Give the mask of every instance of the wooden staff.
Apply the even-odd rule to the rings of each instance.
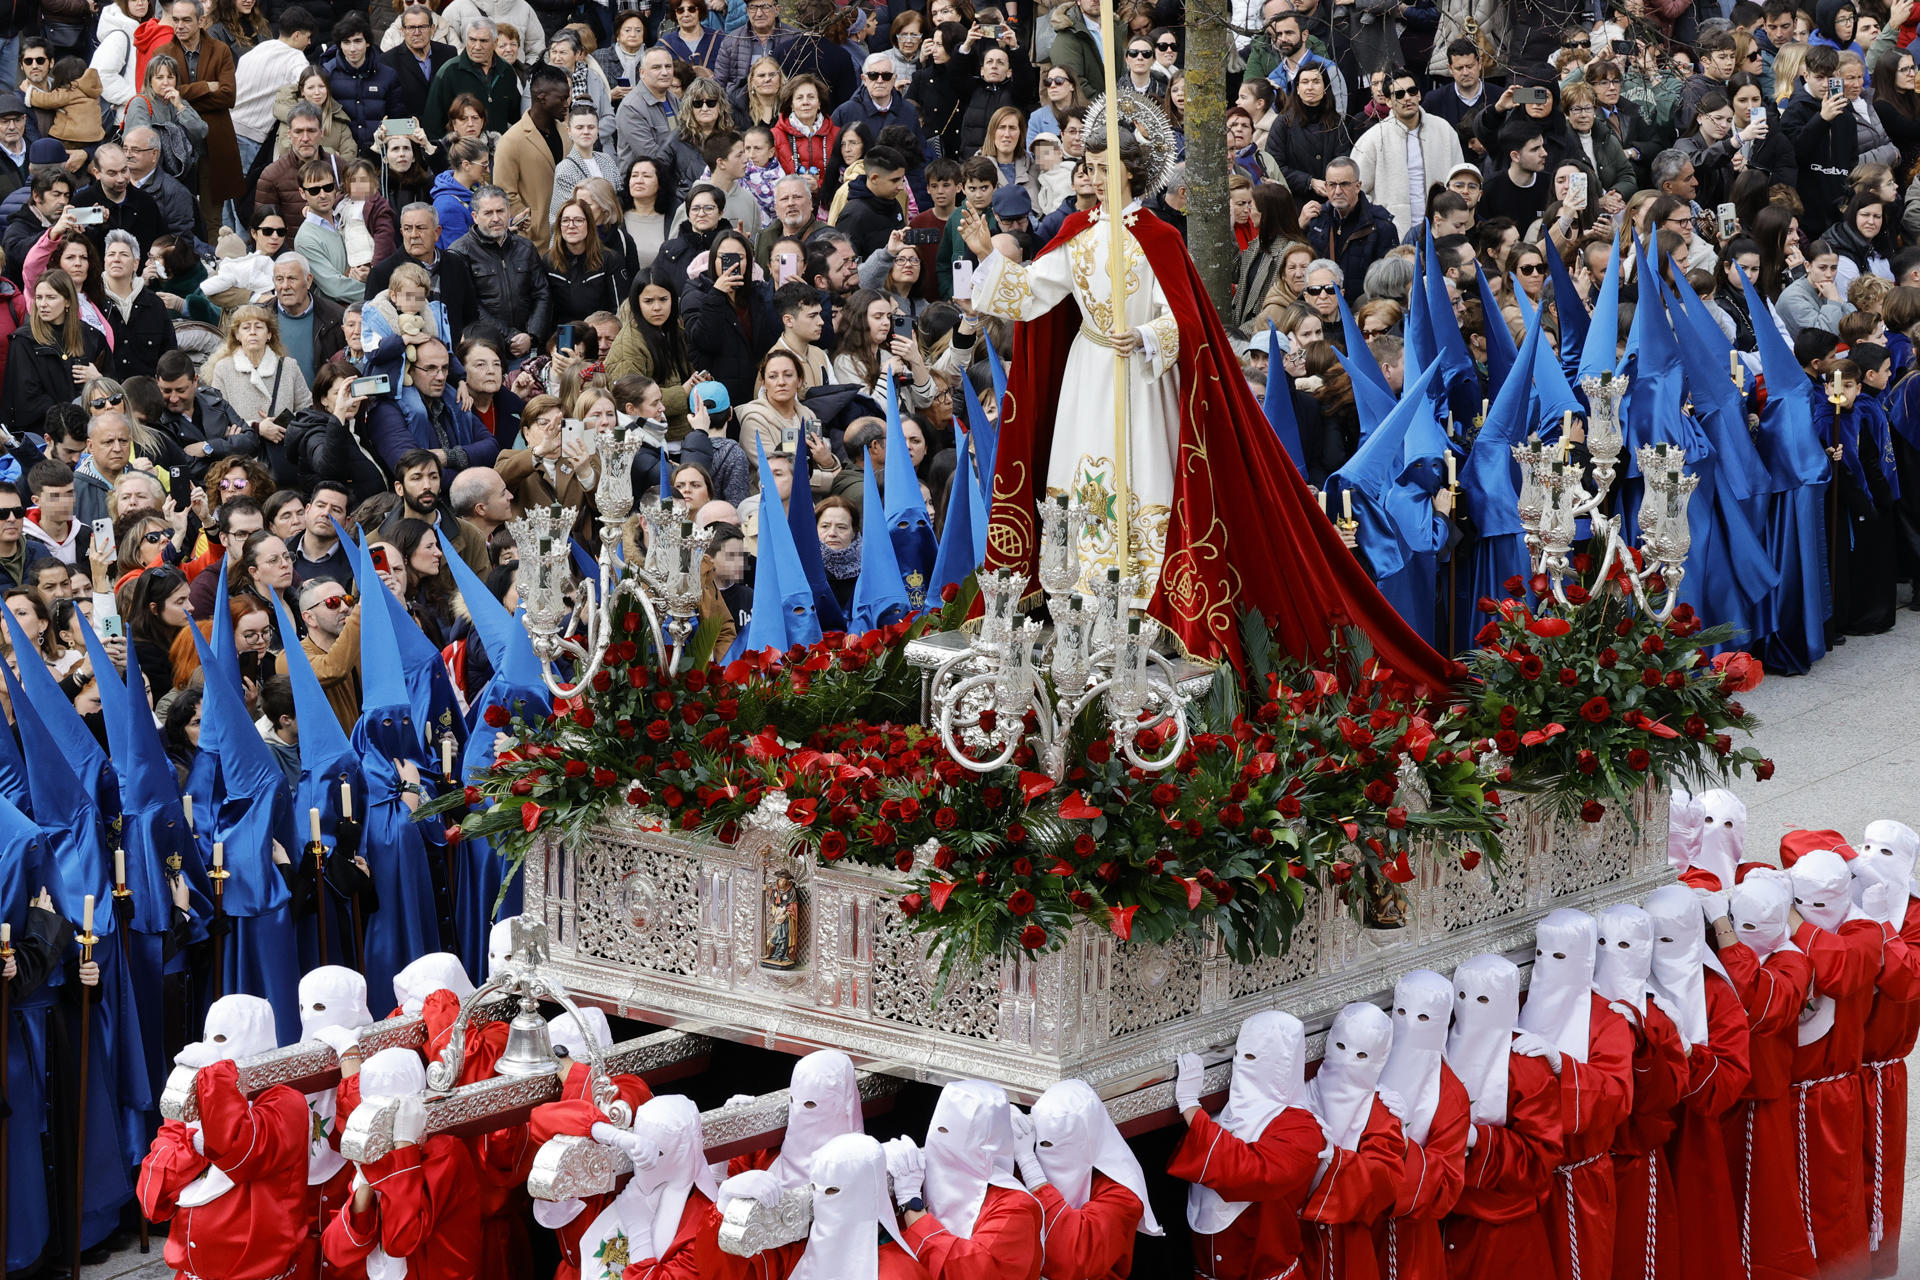
[[[321,837],[321,817],[319,808],[313,806],[310,810],[310,840],[307,846],[307,853],[311,857],[315,873],[316,917],[316,930],[319,962],[321,966],[329,965],[327,891],[325,880],[325,852]]]
[[[9,1068],[11,1016],[11,981],[0,981],[0,1268],[4,1268],[4,1253],[8,1237],[9,1162],[8,1157],[8,1116],[10,1112]],[[0,922],[0,966],[14,958],[10,923]]]
[[[1119,85],[1113,58],[1105,58],[1106,96],[1105,122],[1106,178],[1102,199],[1109,223],[1109,241],[1106,264],[1110,282],[1111,330],[1115,338],[1126,332],[1127,279],[1125,265],[1123,180],[1125,172],[1120,149],[1120,112]],[[1129,478],[1130,440],[1128,423],[1129,359],[1116,352],[1113,364],[1114,390],[1114,463],[1115,527],[1117,558],[1123,580],[1131,573]],[[1101,49],[1114,50],[1116,25],[1114,0],[1100,0]],[[1120,616],[1124,617],[1131,601],[1120,601]]]
[[[226,915],[224,907],[224,884],[231,874],[224,867],[223,842],[215,841],[213,845],[213,868],[207,873],[215,894],[215,958],[214,995],[216,1000],[224,996],[224,959],[226,951]]]
[[[1445,652],[1451,657],[1459,651],[1458,626],[1458,602],[1457,579],[1460,549],[1464,542],[1450,540],[1454,543],[1448,549]],[[1447,475],[1447,490],[1451,498],[1447,515],[1450,533],[1458,528],[1460,495],[1457,479],[1457,460],[1450,446],[1445,456]]]
[[[349,901],[355,956],[355,967],[364,977],[365,971],[365,928],[360,894],[357,891],[349,896]],[[340,784],[340,820],[352,821],[352,791],[350,782],[344,778]]]
[[[80,996],[81,1010],[79,1037],[78,1112],[76,1132],[75,1180],[72,1204],[73,1221],[70,1254],[70,1280],[81,1280],[81,1269],[83,1205],[87,1184],[85,1175],[87,1119],[89,1095],[92,989],[82,983]],[[82,931],[78,937],[82,967],[92,961],[93,946],[99,941],[93,930],[94,895],[85,895]]]
[[[115,846],[114,871],[115,884],[112,893],[123,961],[129,974],[133,973],[133,955],[131,941],[132,895],[126,881],[124,846]],[[138,1239],[140,1253],[150,1253],[150,1238],[148,1221],[143,1213],[138,1216]]]

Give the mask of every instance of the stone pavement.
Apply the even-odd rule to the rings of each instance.
[[[1748,856],[1775,860],[1780,833],[1800,827],[1832,828],[1856,840],[1868,821],[1893,816],[1920,828],[1920,687],[1920,618],[1902,612],[1900,628],[1884,636],[1853,640],[1827,657],[1809,676],[1792,679],[1771,677],[1741,700],[1764,721],[1757,741],[1778,766],[1769,783],[1743,782],[1735,788],[1749,804]],[[172,1280],[160,1257],[163,1242],[155,1239],[153,1252],[144,1258],[133,1247],[83,1272],[83,1280]],[[1904,1274],[1920,1275],[1920,1213],[1909,1213],[1903,1232]],[[1920,1208],[1920,1142],[1909,1142],[1906,1204]],[[1920,1070],[1910,1075],[1910,1115],[1920,1116]]]

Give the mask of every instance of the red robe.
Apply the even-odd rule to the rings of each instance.
[[[690,1190],[674,1239],[660,1257],[631,1260],[622,1274],[622,1280],[701,1280],[718,1273],[718,1258],[722,1256],[717,1246],[718,1215],[712,1202],[697,1187]]]
[[[1042,1211],[1036,1199],[1025,1192],[989,1185],[969,1239],[954,1235],[929,1212],[904,1228],[906,1242],[933,1280],[1040,1280],[1042,1258],[1041,1229]]]
[[[502,1142],[525,1153],[516,1166],[520,1182],[524,1184],[537,1150],[551,1138],[563,1135],[590,1137],[593,1124],[608,1119],[588,1097],[589,1067],[579,1061],[570,1065],[561,1100],[534,1108],[527,1125],[518,1129],[496,1131]],[[583,1198],[584,1209],[573,1220],[554,1230],[562,1255],[553,1280],[579,1280],[579,1243],[585,1231],[618,1192]],[[653,1096],[645,1082],[636,1076],[621,1074],[611,1077],[621,1099],[634,1110]],[[488,1135],[490,1147],[496,1135]]]
[[[1553,1244],[1556,1274],[1563,1280],[1574,1280],[1573,1250],[1578,1244],[1578,1274],[1586,1280],[1611,1274],[1616,1214],[1615,1189],[1610,1152],[1616,1128],[1628,1118],[1632,1102],[1634,1034],[1628,1023],[1599,994],[1590,994],[1589,1051],[1585,1063],[1564,1054],[1560,1081],[1564,1112],[1562,1160],[1554,1175],[1547,1225]]]
[[[808,1242],[803,1239],[746,1258],[738,1257],[715,1248],[701,1252],[700,1280],[786,1280],[805,1251]],[[878,1250],[878,1280],[930,1280],[926,1268],[895,1242],[888,1240],[880,1244]]]
[[[1054,1186],[1044,1183],[1034,1193],[1041,1206],[1043,1218],[1044,1259],[1041,1274],[1044,1280],[1125,1280],[1131,1274],[1135,1237],[1145,1209],[1133,1191],[1095,1170],[1087,1203],[1075,1210]]]
[[[522,1158],[530,1163],[533,1151],[526,1145],[524,1126],[466,1139],[476,1176],[472,1191],[476,1196],[482,1238],[474,1280],[520,1280],[531,1271],[531,1253],[527,1230],[530,1202],[525,1192]],[[476,1019],[467,1025],[461,1069],[456,1084],[465,1085],[489,1078],[507,1043],[508,1024],[498,1021]],[[428,1063],[438,1061],[450,1041],[461,1003],[451,990],[441,989],[426,996],[421,1013],[430,1038],[425,1053]]]
[[[1617,1207],[1612,1274],[1616,1280],[1652,1280],[1677,1276],[1677,1255],[1675,1187],[1662,1149],[1675,1128],[1677,1109],[1688,1078],[1688,1057],[1683,1051],[1679,1032],[1669,1017],[1649,999],[1639,1025],[1633,1028],[1635,1037],[1632,1104],[1628,1118],[1616,1129],[1612,1150]]]
[[[1442,1223],[1447,1280],[1545,1280],[1554,1270],[1552,1245],[1541,1212],[1563,1152],[1563,1113],[1560,1085],[1545,1061],[1510,1053],[1506,1124],[1471,1124],[1477,1136],[1473,1148],[1464,1154],[1463,1185],[1452,1214]]]
[[[1920,1029],[1920,1000],[1902,995],[1920,951],[1920,901],[1910,898],[1897,938],[1888,942],[1865,1035],[1863,1078],[1864,1149],[1871,1246],[1876,1225],[1879,1229],[1879,1244],[1872,1254],[1870,1274],[1879,1278],[1899,1275],[1899,1245],[1902,1221],[1907,1125],[1907,1056],[1913,1052]]]
[[[1728,1113],[1723,1124],[1729,1174],[1741,1244],[1728,1273],[1744,1280],[1807,1280],[1818,1272],[1804,1225],[1805,1211],[1799,1181],[1792,1175],[1797,1159],[1793,1107],[1788,1098],[1799,1016],[1813,982],[1813,963],[1803,952],[1780,951],[1761,962],[1753,950],[1738,941],[1717,951],[1747,1013],[1751,1079],[1741,1103]]]
[[[1252,1202],[1224,1231],[1214,1234],[1191,1233],[1195,1262],[1198,1273],[1221,1280],[1263,1280],[1284,1275],[1300,1261],[1303,1249],[1299,1213],[1307,1198],[1325,1140],[1319,1121],[1302,1106],[1284,1109],[1253,1143],[1246,1142],[1219,1126],[1205,1111],[1197,1113],[1167,1166],[1171,1176],[1210,1187],[1229,1201]]]
[[[1708,1044],[1694,1045],[1688,1059],[1688,1076],[1666,1153],[1674,1185],[1685,1193],[1674,1229],[1678,1275],[1703,1277],[1724,1268],[1728,1258],[1739,1258],[1739,1212],[1730,1177],[1722,1120],[1738,1103],[1750,1082],[1749,1035],[1745,1009],[1733,984],[1708,969],[1704,980],[1708,1022]]]
[[[1717,874],[1695,865],[1678,874],[1677,879],[1688,887],[1709,892],[1714,892],[1733,887],[1722,885]],[[1744,881],[1748,873],[1755,868],[1777,869],[1766,863],[1743,861],[1736,864],[1735,875],[1736,884]]]
[[[1407,1138],[1392,1215],[1375,1224],[1374,1236],[1379,1274],[1386,1280],[1443,1280],[1446,1275],[1446,1251],[1440,1231],[1441,1220],[1452,1211],[1464,1187],[1467,1134],[1471,1127],[1468,1092],[1444,1062],[1440,1074],[1440,1096],[1424,1145]]]
[[[1145,210],[1128,221],[1179,326],[1180,446],[1163,570],[1148,612],[1176,633],[1187,650],[1199,656],[1244,662],[1237,628],[1240,610],[1253,607],[1269,618],[1277,643],[1298,658],[1318,657],[1333,631],[1352,624],[1366,633],[1382,662],[1429,694],[1448,689],[1456,670],[1397,615],[1347,548],[1280,444],[1235,360],[1225,332],[1178,232]],[[1036,501],[1042,494],[1067,356],[1082,319],[1070,300],[1016,327],[987,538],[987,567],[1037,571]],[[1043,252],[1058,252],[1091,222],[1086,212],[1075,212]]]
[[[1834,1021],[1828,1033],[1812,1044],[1796,1045],[1792,1059],[1792,1087],[1789,1097],[1795,1126],[1795,1162],[1787,1167],[1798,1177],[1806,1199],[1806,1221],[1822,1280],[1859,1280],[1867,1275],[1868,1263],[1861,1068],[1866,1024],[1883,956],[1883,928],[1870,920],[1845,922],[1836,934],[1803,922],[1793,940],[1814,961],[1814,992],[1835,999]]]
[[[1356,1151],[1337,1147],[1329,1158],[1327,1170],[1310,1192],[1300,1215],[1307,1228],[1304,1239],[1307,1275],[1315,1280],[1374,1280],[1379,1274],[1373,1239],[1375,1225],[1392,1211],[1408,1147],[1398,1120],[1375,1098]]]
[[[394,1258],[407,1258],[408,1280],[472,1280],[480,1261],[479,1212],[474,1194],[475,1172],[467,1145],[459,1139],[437,1134],[418,1144],[398,1147],[379,1160],[361,1167],[376,1194],[366,1212],[356,1212],[350,1200],[323,1233],[323,1254],[334,1266],[363,1265],[377,1246]]]
[[[137,1190],[141,1210],[151,1222],[173,1222],[165,1242],[164,1259],[175,1271],[228,1280],[262,1280],[283,1274],[296,1264],[307,1236],[305,1220],[309,1115],[304,1097],[286,1086],[272,1086],[250,1102],[238,1091],[236,1064],[223,1060],[199,1071],[196,1081],[203,1152],[194,1150],[192,1129],[172,1119],[162,1124],[141,1167]],[[216,1163],[236,1184],[226,1193],[199,1207],[179,1207],[177,1197],[191,1183]]]

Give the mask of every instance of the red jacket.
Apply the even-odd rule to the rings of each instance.
[[[1312,1190],[1299,1215],[1308,1227],[1304,1241],[1308,1275],[1319,1280],[1369,1280],[1378,1274],[1373,1245],[1373,1224],[1392,1212],[1407,1148],[1400,1124],[1376,1097],[1356,1151],[1337,1147],[1329,1158],[1326,1171]]]
[[[1563,1149],[1561,1163],[1553,1181],[1547,1226],[1562,1273],[1573,1274],[1572,1252],[1578,1248],[1580,1275],[1607,1274],[1613,1253],[1614,1187],[1610,1151],[1617,1127],[1628,1118],[1632,1101],[1634,1034],[1628,1023],[1599,994],[1590,994],[1589,1051],[1585,1062],[1564,1054],[1560,1080],[1563,1109]]]
[[[1042,1259],[1042,1210],[1037,1200],[1027,1192],[989,1185],[969,1239],[954,1235],[929,1212],[904,1229],[907,1244],[934,1280],[1040,1280]]]
[[[1709,1042],[1692,1046],[1675,1129],[1665,1148],[1674,1187],[1685,1188],[1685,1205],[1675,1224],[1676,1275],[1708,1275],[1726,1258],[1739,1256],[1738,1202],[1734,1197],[1723,1136],[1723,1118],[1736,1107],[1750,1080],[1749,1037],[1745,1012],[1733,984],[1711,971],[1704,974]]]
[[[164,1260],[178,1272],[230,1280],[265,1280],[288,1271],[306,1238],[308,1111],[303,1095],[283,1086],[272,1087],[250,1102],[239,1093],[235,1063],[226,1060],[200,1070],[196,1082],[203,1152],[194,1150],[192,1129],[178,1121],[164,1121],[141,1168],[137,1192],[143,1213],[153,1222],[175,1221],[166,1241]],[[204,1205],[184,1208],[176,1204],[181,1191],[215,1164],[236,1183],[229,1191]]]
[[[480,1214],[474,1191],[476,1177],[472,1158],[464,1141],[440,1134],[417,1144],[400,1147],[361,1169],[376,1194],[365,1213],[356,1213],[351,1200],[328,1226],[322,1240],[324,1257],[335,1266],[363,1265],[377,1245],[391,1257],[407,1259],[409,1280],[471,1280],[477,1271],[480,1249]]]
[[[1136,1194],[1096,1170],[1093,1176],[1088,1201],[1078,1209],[1072,1208],[1054,1186],[1044,1183],[1034,1193],[1042,1208],[1045,1255],[1040,1275],[1046,1280],[1124,1280],[1131,1275],[1135,1238],[1144,1210]]]
[[[1507,1118],[1503,1125],[1473,1124],[1474,1146],[1465,1153],[1462,1190],[1452,1214],[1443,1225],[1448,1275],[1456,1280],[1505,1280],[1509,1277],[1543,1280],[1555,1274],[1554,1257],[1541,1210],[1555,1179],[1553,1171],[1561,1161],[1564,1141],[1561,1084],[1544,1060],[1509,1053]]]
[[[793,126],[788,116],[782,116],[772,128],[776,155],[783,169],[789,174],[800,173],[813,178],[817,188],[821,177],[834,154],[840,130],[823,111],[817,131],[810,135]]]
[[[1224,1231],[1214,1234],[1192,1233],[1195,1266],[1203,1275],[1259,1278],[1283,1275],[1303,1254],[1299,1212],[1307,1198],[1325,1139],[1319,1121],[1302,1106],[1284,1109],[1254,1142],[1246,1142],[1218,1125],[1205,1111],[1196,1114],[1167,1168],[1171,1176],[1210,1187],[1227,1200],[1252,1202]]]
[[[1631,1110],[1616,1130],[1611,1154],[1616,1192],[1615,1275],[1653,1278],[1672,1274],[1677,1257],[1675,1187],[1662,1150],[1675,1127],[1679,1102],[1688,1080],[1688,1058],[1674,1022],[1649,998],[1638,1025],[1632,1024],[1635,1040]]]
[[[584,1062],[571,1064],[560,1101],[535,1107],[526,1126],[489,1135],[489,1143],[524,1138],[524,1144],[513,1144],[524,1153],[516,1167],[520,1183],[524,1185],[534,1154],[551,1138],[563,1135],[590,1137],[593,1124],[608,1119],[586,1095],[589,1069]],[[584,1198],[584,1208],[574,1219],[554,1230],[562,1255],[554,1280],[579,1280],[579,1242],[586,1229],[613,1198],[612,1194]],[[619,1074],[611,1077],[621,1099],[635,1109],[653,1096],[645,1082],[633,1075]]]
[[[717,1246],[718,1215],[711,1200],[696,1188],[690,1191],[675,1238],[660,1257],[632,1260],[623,1272],[623,1280],[702,1280],[718,1272],[720,1252]]]
[[[1387,1280],[1446,1280],[1446,1252],[1441,1236],[1440,1220],[1452,1211],[1464,1187],[1467,1134],[1470,1128],[1470,1101],[1464,1086],[1443,1062],[1440,1074],[1440,1097],[1424,1145],[1407,1138],[1393,1209],[1375,1224],[1374,1235],[1379,1274]]]

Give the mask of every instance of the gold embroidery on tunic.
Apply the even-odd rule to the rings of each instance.
[[[1097,300],[1093,288],[1095,277],[1106,279],[1107,257],[1104,250],[1096,251],[1092,234],[1081,234],[1070,241],[1067,247],[1076,287],[1076,300],[1087,310],[1089,326],[1110,333],[1115,327],[1111,297],[1104,301]],[[1125,237],[1126,286],[1129,297],[1141,292],[1146,260],[1137,240],[1130,234]]]

